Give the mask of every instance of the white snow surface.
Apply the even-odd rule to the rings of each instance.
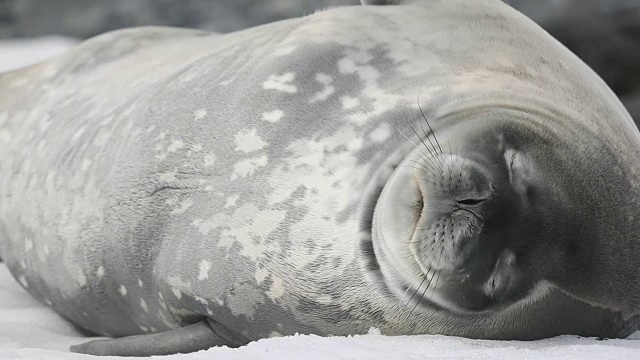
[[[599,341],[595,339],[566,336],[543,340],[525,342],[521,341],[491,341],[432,335],[391,337],[381,335],[373,328],[368,335],[345,337],[324,337],[305,335],[260,340],[238,349],[221,347],[190,354],[181,354],[153,358],[184,360],[237,360],[241,359],[280,360],[291,360],[296,359],[313,360],[330,359],[335,360],[448,359],[558,359],[564,360],[640,359],[640,332],[637,332],[628,339]],[[50,360],[67,359],[76,360],[97,358],[86,355],[68,353],[68,346],[92,340],[84,336],[69,323],[50,309],[33,298],[13,279],[4,264],[0,264],[0,359],[45,359]],[[21,41],[0,41],[0,71],[18,68],[37,62],[61,52],[76,42],[71,39],[54,37]],[[120,357],[106,357],[106,359],[127,359]]]
[[[49,37],[15,40],[0,40],[0,72],[6,71],[30,65],[41,61],[47,58],[63,52],[78,41],[71,38],[56,36],[47,36]]]

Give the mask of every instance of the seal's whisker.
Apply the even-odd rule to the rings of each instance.
[[[425,137],[432,147],[432,148],[436,154],[438,154],[438,150],[434,144],[431,140],[429,135],[425,130],[423,126],[422,122],[419,122],[421,128],[425,136]],[[425,118],[426,120],[426,118],[420,106],[419,99],[420,94],[419,92],[417,99],[417,104],[424,119]],[[433,132],[430,133],[433,134]]]
[[[462,179],[462,173],[464,169],[465,165],[466,159],[463,159],[463,162],[461,166],[458,180],[458,183],[460,183]]]
[[[400,134],[413,144],[416,148],[420,149],[420,147],[413,141],[403,133],[402,132],[400,129],[397,129]],[[425,161],[426,164],[430,164],[430,161],[425,158],[419,154],[418,155],[421,159]],[[425,156],[430,157],[421,150],[419,151]],[[410,123],[409,126],[414,132],[415,134],[415,130],[411,127]],[[440,169],[440,171],[443,177],[444,175]],[[433,153],[432,155],[430,151],[431,157],[433,157]],[[428,147],[427,150],[429,150]]]
[[[444,153],[434,132],[430,124],[425,115],[420,103],[420,96],[421,92],[419,92],[417,98],[417,103],[420,111],[423,117],[429,128],[431,134],[432,134],[437,145],[440,150],[440,154],[444,154]]]
[[[424,129],[421,122],[420,123],[421,128],[425,136],[425,137],[431,146],[431,148],[426,144],[423,138],[419,135],[415,129],[407,119],[405,119],[405,121],[414,134],[415,134],[430,154],[434,160],[439,162],[441,166],[442,164],[442,160],[438,158],[438,152],[433,143],[430,139],[429,136]]]
[[[418,137],[427,150],[432,155],[430,156],[434,157],[437,155],[437,151],[435,151],[435,148],[429,148],[424,141],[424,139],[419,135],[415,129],[407,119],[405,119],[405,121],[414,134]],[[425,132],[425,136],[427,139],[427,141],[430,141],[428,137]],[[434,150],[433,152],[431,151]]]
[[[409,122],[409,121],[405,119],[406,122],[409,127],[428,151],[432,159],[439,162],[441,166],[438,167],[439,170],[443,178],[444,174],[441,168],[443,164],[442,165],[442,160],[438,158],[437,154],[437,150],[433,146],[433,152],[420,136],[415,129]],[[399,130],[399,132],[413,144],[418,148],[420,148],[416,143],[411,140]],[[427,160],[423,158],[424,162],[428,162]],[[421,153],[424,154],[424,151],[420,150]],[[427,135],[427,140],[430,141],[428,137]],[[423,131],[424,133],[424,128]]]
[[[429,272],[431,271],[431,268],[427,268],[427,272],[423,274],[423,279],[419,286],[416,289],[411,299],[409,300],[412,300],[415,295],[419,292],[421,287],[425,280],[427,280],[429,276]],[[420,301],[418,297],[413,307],[410,311],[408,315],[408,316],[412,316],[411,315],[419,303]],[[425,288],[425,289],[425,290],[429,288],[428,282]],[[423,291],[420,297],[421,299],[424,295],[424,291]],[[431,279],[433,278],[433,274],[432,273]],[[430,278],[429,281],[430,283]]]
[[[436,175],[432,173],[427,169],[420,168],[413,166],[408,165],[404,165],[400,167],[402,167],[411,168],[419,171],[424,173],[428,175],[431,175],[436,176]],[[431,180],[429,181],[433,183],[436,184],[434,181]],[[424,180],[426,179],[421,179]],[[430,180],[426,180],[428,181]]]
[[[466,159],[463,158],[463,161],[460,167],[459,175],[456,183],[458,187],[460,184],[462,177],[462,173],[465,165]],[[457,140],[455,140],[454,146],[455,150],[455,155],[457,159],[458,156],[458,151]]]
[[[408,258],[416,256],[419,256],[421,261],[426,261],[431,254],[435,249],[435,244],[431,243],[423,246],[415,251],[409,251],[410,256],[405,257]],[[425,254],[421,256],[421,255],[429,245],[432,248]]]
[[[449,187],[452,188],[453,180],[453,161],[449,161],[447,166],[449,171]],[[449,154],[452,154],[451,147],[451,141],[447,141],[449,149]]]
[[[435,275],[439,273],[439,271],[438,270],[434,270],[434,273],[433,273],[420,297],[420,298],[424,298],[424,296],[428,290],[432,282]],[[419,303],[419,300],[417,300],[416,303],[410,312],[410,314],[413,312]],[[431,270],[430,266],[428,269]]]
[[[409,299],[405,305],[405,309],[411,302],[411,301],[415,296],[420,288],[423,284],[427,277],[427,275],[425,275],[422,277],[422,281],[421,281],[411,297]]]
[[[426,167],[427,165],[429,169],[436,171],[436,169],[430,164],[423,164],[417,161],[410,159],[407,160],[410,161],[421,166],[425,166],[425,169],[427,169]],[[433,172],[432,175],[436,176],[435,172],[434,174]],[[408,166],[406,165],[405,165],[403,166]]]
[[[437,275],[436,281],[430,298],[430,302],[437,288],[437,286],[439,279],[441,271],[440,269],[437,274]],[[444,251],[444,247],[443,247],[437,264],[438,268],[440,267],[440,263],[442,258],[442,255]]]
[[[435,243],[427,243],[414,251],[410,250],[405,254],[404,258],[407,259],[417,256],[420,256],[419,260],[421,261],[425,261],[425,263],[427,258],[432,254],[435,249]],[[429,249],[426,254],[421,255],[428,247],[430,247],[430,251]],[[413,242],[416,243],[418,242]]]
[[[421,153],[426,156],[429,157],[429,156],[434,157],[434,155],[428,147],[426,147],[426,143],[425,147],[429,153],[429,155],[425,154],[422,150],[418,145],[417,143],[416,143],[404,134],[400,128],[397,128],[397,131],[417,148],[419,148]],[[406,122],[409,127],[423,144],[424,144],[423,140],[420,137],[412,126],[409,122],[409,121],[405,119]]]

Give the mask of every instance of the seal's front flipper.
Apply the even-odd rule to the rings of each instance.
[[[238,347],[249,342],[239,339],[219,324],[211,320],[204,320],[198,323],[180,328],[155,334],[130,336],[116,339],[90,341],[79,345],[71,346],[70,350],[74,352],[95,355],[126,356],[141,356],[164,355],[193,352],[210,348],[216,346]]]

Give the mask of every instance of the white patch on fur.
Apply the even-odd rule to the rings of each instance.
[[[20,275],[18,279],[20,283],[23,287],[28,288],[28,283],[24,275]]]
[[[276,277],[272,275],[271,277],[273,281],[271,287],[267,293],[267,294],[271,300],[275,300],[283,296],[285,292],[285,289],[284,284],[282,279],[278,277]]]
[[[165,314],[159,311],[156,314],[158,319],[160,319],[164,325],[171,329],[172,328],[176,328],[176,325],[168,320],[165,315]],[[163,306],[166,310],[166,306],[163,305]]]
[[[184,143],[183,141],[179,140],[171,140],[171,142],[167,150],[167,153],[172,153],[177,151],[178,150],[183,148],[185,144]]]
[[[368,63],[375,58],[367,51],[362,49],[346,49],[345,53],[349,59],[358,64],[364,64]]]
[[[295,73],[291,72],[288,72],[281,75],[271,75],[268,80],[263,83],[263,89],[268,90],[276,90],[281,92],[290,93],[297,93],[297,87],[291,83],[295,78]]]
[[[25,251],[31,251],[33,248],[33,242],[30,238],[26,238],[25,243]]]
[[[208,305],[208,301],[207,300],[203,298],[198,296],[194,296],[194,300],[195,300],[200,303],[204,305]]]
[[[343,109],[348,110],[350,110],[360,105],[360,101],[358,98],[354,98],[349,96],[342,96],[341,99]]]
[[[284,151],[289,155],[273,166],[267,179],[270,189],[267,204],[273,206],[289,198],[304,185],[304,192],[294,199],[293,204],[299,204],[308,210],[301,219],[289,226],[288,237],[297,241],[291,241],[289,250],[293,253],[304,253],[306,257],[291,257],[284,259],[290,267],[302,271],[317,256],[323,255],[330,259],[338,257],[342,260],[342,264],[327,262],[314,269],[314,276],[328,276],[349,264],[356,254],[348,244],[338,240],[343,233],[358,233],[358,224],[354,217],[339,224],[335,216],[358,202],[361,190],[370,180],[369,172],[371,164],[359,164],[356,153],[349,151],[336,151],[341,148],[359,148],[363,142],[360,136],[362,132],[355,124],[347,123],[330,135],[318,138],[294,140]],[[308,241],[316,245],[312,250],[307,246]]]
[[[333,302],[332,296],[327,294],[323,294],[316,296],[315,301],[321,304],[328,305],[328,304],[332,304]]]
[[[76,280],[79,286],[85,286],[87,282],[86,276],[81,272],[79,272],[77,277]]]
[[[146,301],[142,298],[140,298],[140,305],[144,312],[147,313],[148,313],[148,307]]]
[[[351,153],[356,152],[362,149],[363,143],[363,142],[362,138],[355,138],[347,144],[347,147],[348,151],[353,152]]]
[[[159,181],[165,183],[172,182],[177,180],[176,176],[178,172],[178,170],[175,166],[174,169],[170,171],[157,174],[158,178]]]
[[[378,86],[377,82],[381,75],[373,66],[366,63],[372,59],[368,54],[356,52],[347,52],[347,56],[338,61],[338,71],[342,74],[350,75],[355,73],[365,85],[361,93],[361,97],[371,98],[373,109],[370,113],[362,111],[349,115],[349,119],[358,124],[362,124],[372,117],[379,115],[395,107],[401,98],[399,95],[386,93]]]
[[[74,143],[83,135],[86,130],[86,126],[82,126],[74,133],[71,139],[71,142]]]
[[[178,276],[169,275],[167,279],[170,286],[172,292],[177,299],[182,299],[182,293],[190,293],[191,287],[191,281],[184,281]]]
[[[275,50],[271,53],[274,56],[279,57],[291,54],[292,52],[296,50],[297,47],[293,45],[289,45],[291,46],[287,46],[279,48]]]
[[[210,153],[204,156],[204,167],[210,167],[214,165],[216,160],[217,159],[215,154],[214,153]]]
[[[125,286],[123,285],[121,285],[118,290],[121,295],[122,296],[126,296],[127,294],[127,290]]]
[[[177,215],[182,214],[188,210],[194,203],[191,199],[185,199],[180,202],[178,208],[172,210],[171,213],[173,215]]]
[[[229,248],[234,244],[238,244],[242,247],[240,254],[254,261],[261,258],[270,251],[279,251],[280,242],[268,241],[269,234],[277,228],[282,222],[286,215],[286,211],[282,210],[268,209],[261,209],[252,203],[246,203],[241,206],[231,215],[227,214],[223,212],[215,214],[210,218],[204,221],[192,224],[203,234],[206,235],[213,229],[221,229],[217,246],[224,249]]]
[[[175,288],[172,288],[171,290],[176,298],[179,299],[183,298],[182,297],[182,294],[180,290]]]
[[[193,120],[196,121],[202,120],[202,119],[206,117],[207,113],[208,112],[204,109],[198,109],[200,110],[196,110],[193,114]]]
[[[228,197],[225,202],[225,208],[230,208],[228,207],[236,206],[236,203],[239,198],[239,195],[233,195],[229,197]]]
[[[93,161],[87,158],[84,158],[81,166],[82,172],[86,173],[90,166],[91,166],[92,162]]]
[[[243,283],[235,286],[232,292],[228,293],[227,298],[227,306],[234,316],[243,315],[252,320],[259,305],[264,303],[264,296],[261,290],[250,284]]]
[[[315,79],[315,80],[323,85],[323,90],[315,94],[310,101],[310,103],[314,103],[318,101],[323,101],[329,98],[335,91],[334,85],[330,85],[333,83],[333,79],[329,76],[323,73],[317,73]]]
[[[260,136],[257,135],[257,128],[252,128],[252,129],[241,131],[235,134],[236,151],[241,151],[247,153],[259,150],[265,147],[268,144],[262,140]]]
[[[96,272],[96,276],[100,278],[104,276],[105,275],[105,271],[103,266],[99,266]]]
[[[199,271],[197,279],[201,281],[207,279],[208,279],[208,273],[211,268],[212,264],[210,261],[206,260],[202,260],[199,265]]]
[[[369,138],[372,141],[376,143],[382,143],[389,139],[391,135],[391,129],[389,125],[385,123],[383,123],[372,132],[370,133]]]
[[[138,283],[139,287],[143,287],[143,283],[141,279],[138,279]]]
[[[260,284],[266,279],[269,274],[269,273],[266,269],[258,267],[256,270],[255,275],[255,279],[258,284]]]
[[[235,180],[239,178],[245,178],[253,174],[258,168],[263,167],[267,164],[268,159],[266,155],[262,155],[254,157],[248,158],[240,161],[233,166],[233,172],[230,178],[231,181]]]
[[[279,109],[277,109],[270,112],[264,112],[262,115],[262,120],[265,121],[272,123],[276,123],[280,121],[284,115],[283,111]]]

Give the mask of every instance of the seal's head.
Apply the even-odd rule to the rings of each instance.
[[[551,158],[555,145],[533,128],[494,118],[490,114],[439,129],[437,135],[422,136],[411,153],[399,164],[387,181],[377,201],[373,221],[374,248],[384,248],[384,259],[379,259],[386,282],[394,282],[399,293],[406,293],[407,300],[438,307],[461,313],[495,311],[525,299],[535,298],[547,274],[558,268],[567,229],[565,196],[563,190],[566,186],[560,171],[555,171],[559,163]]]

